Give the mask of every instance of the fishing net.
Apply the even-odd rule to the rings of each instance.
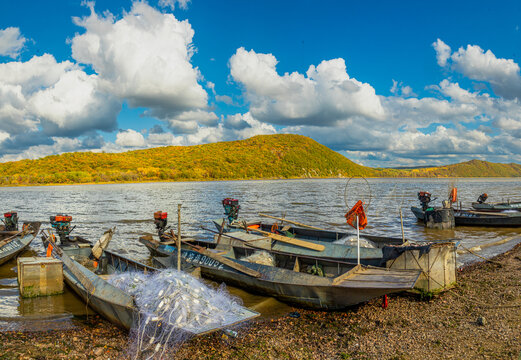
[[[355,236],[344,236],[344,237],[337,240],[332,243],[337,244],[339,244],[353,246],[357,246],[357,237]],[[376,244],[373,242],[369,240],[362,237],[360,237],[360,247],[369,248],[377,248]]]
[[[257,251],[251,255],[244,257],[243,256],[240,260],[246,261],[252,263],[260,264],[262,265],[275,266],[275,261],[273,256],[267,252],[265,251]]]
[[[228,293],[223,283],[218,289],[211,288],[192,276],[174,269],[168,269],[151,274],[132,272],[117,274],[110,278],[109,283],[133,296],[140,313],[139,318],[135,323],[131,331],[130,353],[134,359],[161,359],[167,353],[175,352],[178,347],[191,336],[235,323],[244,319],[244,309],[239,300]]]

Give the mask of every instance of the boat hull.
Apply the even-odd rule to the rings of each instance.
[[[247,291],[273,297],[285,302],[302,307],[323,310],[341,310],[346,308],[386,294],[412,289],[420,275],[420,271],[394,270],[379,268],[361,268],[360,273],[355,273],[348,279],[335,285],[331,277],[323,277],[297,271],[291,270],[298,258],[301,267],[304,263],[322,265],[325,272],[338,270],[337,276],[353,269],[355,265],[346,263],[334,262],[320,262],[316,259],[296,257],[292,257],[282,254],[277,254],[285,259],[286,268],[263,265],[234,259],[234,262],[260,273],[260,277],[251,276],[230,267],[213,258],[188,250],[182,249],[182,266],[200,267],[202,276],[209,279],[242,288]],[[171,256],[154,258],[155,265],[163,267],[177,267],[177,248],[166,246],[161,252],[170,251]],[[254,249],[233,248],[226,257],[232,260],[231,253],[236,252],[246,255],[253,253]]]
[[[33,227],[33,232],[22,236],[15,236],[15,238],[5,245],[0,248],[0,265],[1,265],[16,257],[24,251],[25,251],[32,241],[37,235],[41,224],[37,222],[29,223],[28,224]]]

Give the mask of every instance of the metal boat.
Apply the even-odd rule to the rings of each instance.
[[[0,265],[5,263],[11,259],[15,257],[21,253],[29,246],[32,241],[37,235],[39,231],[40,226],[40,222],[28,222],[23,225],[23,230],[19,232],[14,231],[8,231],[0,242]]]
[[[274,297],[282,301],[304,307],[325,310],[339,310],[391,293],[412,289],[421,273],[419,270],[395,270],[302,256],[298,256],[275,252],[268,252],[274,259],[274,267],[240,260],[258,250],[242,247],[230,247],[229,251],[219,253],[217,249],[203,253],[193,250],[181,249],[182,267],[200,267],[202,276],[216,281],[243,288],[248,291]],[[177,267],[177,248],[164,244],[161,249],[155,249],[165,255],[170,252],[170,257],[154,257],[154,265],[165,267]]]
[[[88,268],[80,263],[79,259],[88,259],[92,251],[92,244],[86,240],[78,237],[73,243],[69,243],[60,248],[62,253],[61,258],[64,263],[64,277],[68,286],[74,291],[94,310],[116,325],[129,330],[139,315],[139,311],[131,295],[112,285],[106,280],[110,275],[120,272],[134,271],[145,272],[154,272],[158,269],[135,261],[105,249],[96,269]],[[258,316],[259,314],[244,307],[242,322]],[[233,325],[227,324],[218,328],[202,329],[192,335],[200,335]],[[45,247],[49,246],[49,236],[43,231],[42,240]]]

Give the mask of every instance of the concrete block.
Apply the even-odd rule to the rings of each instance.
[[[26,298],[59,294],[63,293],[63,270],[62,261],[54,258],[38,257],[23,257],[18,259],[18,280],[21,297]]]

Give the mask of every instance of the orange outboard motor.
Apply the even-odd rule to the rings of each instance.
[[[486,199],[487,201],[488,195],[485,193],[484,193],[480,195],[477,200],[478,203],[481,204],[485,203]]]
[[[449,201],[452,203],[456,203],[457,201],[457,188],[455,187],[453,187],[450,193],[449,197]]]
[[[358,215],[358,227],[361,231],[363,228],[364,230],[367,225],[367,218],[363,207],[363,203],[360,199],[353,207],[352,209],[347,212],[345,216],[347,223],[351,226],[356,229],[357,228],[356,223],[356,219]]]

